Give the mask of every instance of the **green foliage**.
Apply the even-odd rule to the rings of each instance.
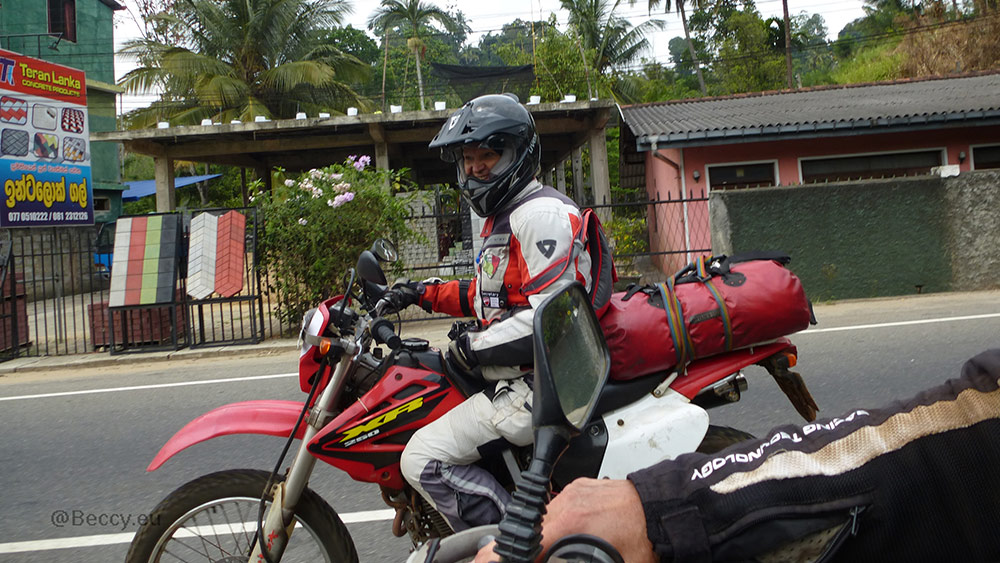
[[[382,52],[379,45],[363,30],[357,29],[350,25],[344,27],[334,27],[324,32],[319,41],[324,44],[339,48],[342,52],[355,57],[359,60],[373,67],[382,61]]]
[[[262,262],[269,271],[273,285],[281,297],[280,319],[293,326],[307,309],[341,290],[340,283],[345,272],[354,265],[360,252],[369,247],[376,238],[386,237],[398,244],[415,237],[406,220],[409,215],[409,198],[394,195],[403,180],[402,172],[389,172],[369,167],[370,157],[362,156],[278,182],[271,193],[259,192],[253,197],[263,217],[265,228],[261,238]],[[387,182],[393,189],[386,189]]]
[[[882,45],[859,51],[851,59],[844,61],[832,71],[831,78],[834,83],[841,84],[863,83],[896,79],[902,77],[901,67],[903,62],[903,55],[896,51],[897,40]]]
[[[118,55],[137,61],[139,66],[124,76],[120,83],[130,93],[161,92],[160,99],[150,106],[131,113],[126,120],[130,127],[141,128],[165,120],[175,125],[197,124],[206,117],[218,122],[234,120],[251,121],[258,115],[277,118],[292,118],[296,112],[342,111],[348,106],[365,107],[364,101],[347,84],[363,78],[368,66],[334,46],[320,42],[318,32],[340,22],[349,7],[343,0],[186,0],[173,3],[168,10],[152,17],[156,36],[127,41]]]
[[[609,237],[612,248],[612,252],[615,257],[631,254],[644,253],[649,251],[648,231],[646,217],[616,217],[604,226]]]
[[[728,33],[718,41],[718,60],[713,64],[723,92],[727,94],[781,89],[785,84],[785,62],[783,56],[773,48],[767,23],[754,11],[738,11],[732,14],[728,22]]]
[[[437,32],[430,24],[437,23],[454,35],[457,34],[461,37],[451,39],[453,45],[445,47],[445,51],[454,52],[464,40],[464,34],[470,30],[460,11],[458,19],[448,12],[422,0],[382,0],[380,7],[368,18],[368,27],[383,37],[384,42],[395,31],[406,38],[406,45],[413,55],[418,88],[417,103],[420,110],[424,109],[424,99],[423,60],[427,57],[428,43],[425,38]],[[433,54],[431,60],[438,60]]]

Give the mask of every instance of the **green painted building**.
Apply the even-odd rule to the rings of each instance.
[[[89,122],[89,129],[92,133],[116,130],[116,95],[122,90],[115,85],[113,25],[113,13],[125,7],[114,0],[0,0],[0,48],[65,66],[82,70],[86,73]],[[121,193],[127,188],[121,182],[119,147],[117,143],[105,142],[91,142],[91,158],[95,219],[98,223],[115,221],[122,211]]]

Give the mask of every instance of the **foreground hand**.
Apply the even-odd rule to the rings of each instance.
[[[602,480],[582,478],[574,481],[555,497],[547,507],[547,513],[543,520],[543,531],[542,546],[544,555],[557,539],[568,535],[582,533],[600,537],[611,543],[628,563],[652,563],[657,560],[646,534],[646,521],[639,496],[632,484],[626,480]],[[493,552],[493,544],[489,544],[476,555],[475,563],[487,563],[500,559]]]

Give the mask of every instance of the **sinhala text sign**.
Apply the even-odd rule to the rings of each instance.
[[[83,71],[0,50],[0,182],[3,186],[0,208],[0,227],[24,227],[62,225],[88,225],[94,223],[85,76]]]

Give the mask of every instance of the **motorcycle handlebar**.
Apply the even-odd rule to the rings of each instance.
[[[394,350],[399,349],[401,345],[401,338],[396,334],[392,323],[384,318],[375,318],[371,325],[371,330],[377,342],[382,344],[386,344],[389,348]]]

